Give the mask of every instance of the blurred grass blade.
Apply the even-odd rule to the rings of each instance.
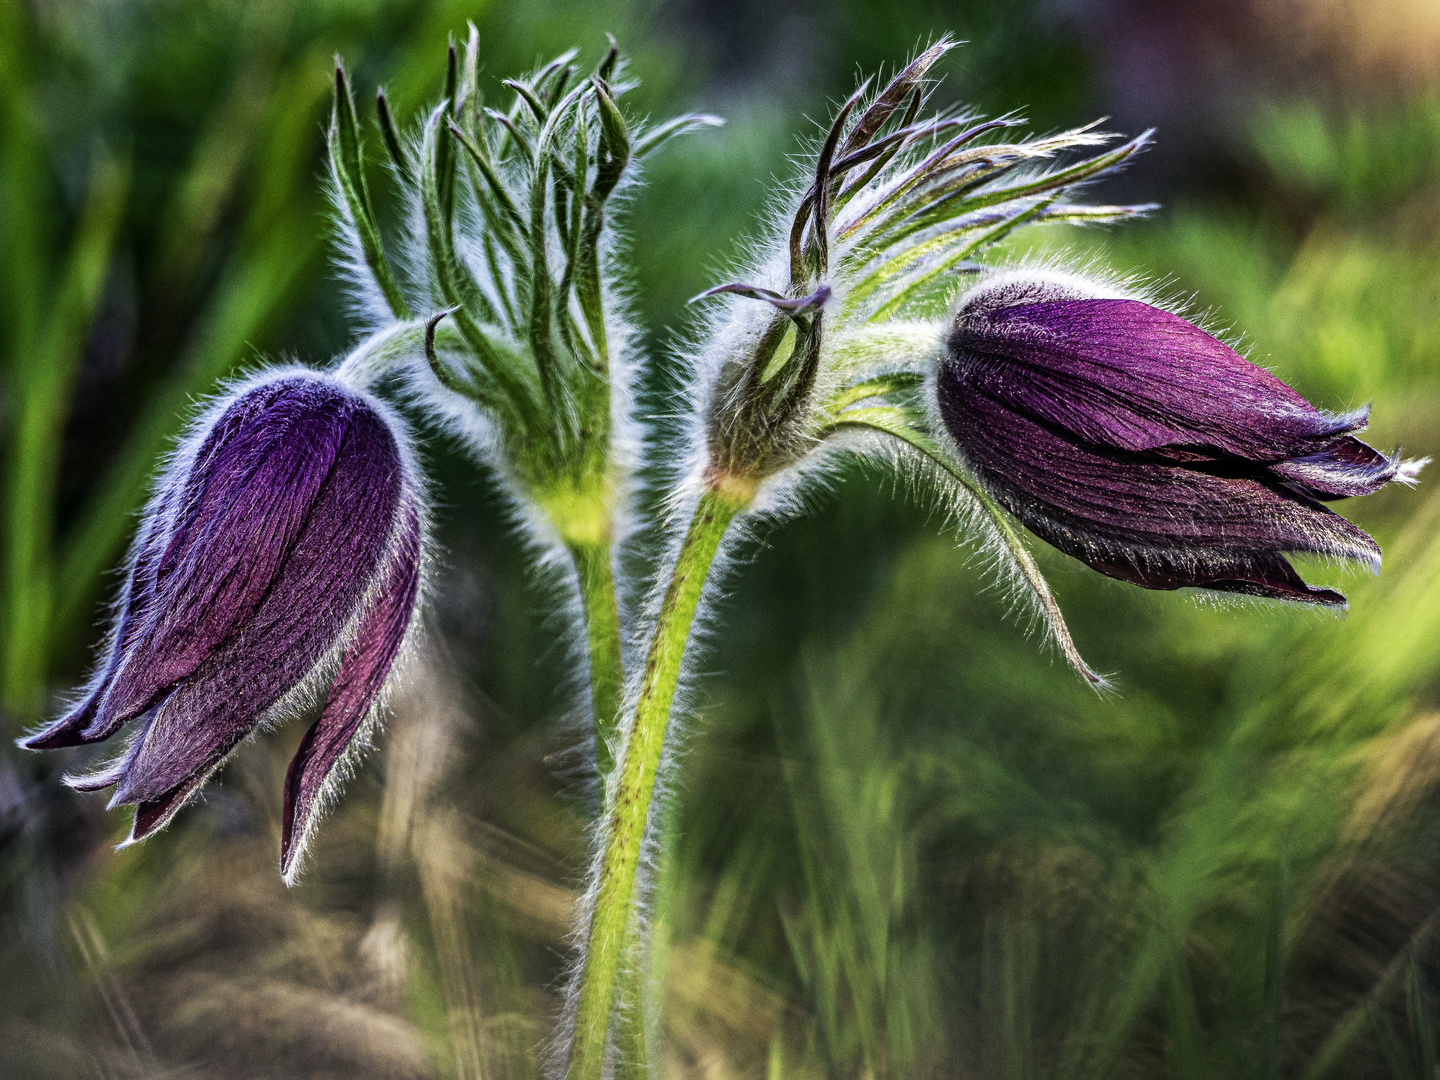
[[[1418,1065],[1418,1075],[1426,1080],[1436,1076],[1436,1039],[1434,1026],[1423,982],[1423,975],[1415,951],[1410,949],[1406,963],[1406,999],[1407,1013],[1415,1059]]]
[[[1266,944],[1263,983],[1263,1021],[1261,1051],[1261,1076],[1266,1080],[1279,1080],[1279,1047],[1286,944],[1286,917],[1289,900],[1288,842],[1277,865],[1269,910],[1269,923]]]
[[[253,341],[262,337],[296,296],[296,282],[312,265],[320,249],[311,212],[301,209],[293,218],[277,223],[256,247],[236,254],[226,268],[176,375],[151,393],[114,462],[102,472],[62,544],[54,575],[59,596],[55,633],[57,646],[75,641],[87,625],[100,583],[133,524],[132,512],[143,502],[149,480],[168,440],[179,431],[192,404],[244,360]]]
[[[1365,1004],[1366,1018],[1379,1046],[1392,1080],[1415,1080],[1410,1066],[1405,1057],[1403,1049],[1388,1019],[1373,999],[1367,999]]]
[[[65,424],[78,371],[110,263],[129,184],[129,164],[98,154],[91,173],[90,188],[52,305],[47,311],[37,350],[16,373],[18,406],[11,448],[8,480],[4,700],[11,710],[28,721],[37,717],[42,705],[52,621],[51,564],[56,495]]]

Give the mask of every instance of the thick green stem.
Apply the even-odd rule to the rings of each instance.
[[[597,771],[603,783],[613,767],[614,737],[619,723],[623,693],[623,672],[619,620],[615,594],[609,542],[576,542],[569,546],[577,573],[586,624]]]
[[[609,815],[595,901],[587,939],[567,1074],[569,1080],[600,1080],[617,981],[631,938],[637,868],[656,778],[665,743],[672,704],[692,623],[708,572],[728,526],[749,501],[711,488],[702,494],[677,557],[652,637],[630,730],[607,811]]]

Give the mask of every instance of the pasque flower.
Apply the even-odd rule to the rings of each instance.
[[[1366,425],[1367,409],[1336,416],[1319,410],[1280,380],[1190,322],[1131,296],[1058,273],[1017,271],[999,274],[962,298],[951,324],[936,384],[939,415],[966,465],[991,495],[1039,537],[1104,574],[1155,590],[1193,587],[1329,605],[1344,605],[1341,593],[1305,584],[1284,554],[1306,553],[1379,565],[1381,549],[1369,535],[1324,505],[1329,500],[1372,493],[1391,481],[1412,482],[1421,464],[1381,453],[1354,437]]]
[[[319,717],[303,739],[286,779],[281,872],[293,879],[307,834],[354,747],[360,745],[414,617],[421,573],[422,512],[418,486],[398,423],[383,405],[327,374],[287,367],[253,377],[215,404],[197,422],[159,483],[139,531],[106,656],[84,694],[62,718],[21,742],[30,749],[48,749],[104,741],[133,720],[137,727],[122,755],[97,772],[68,780],[82,791],[116,785],[111,805],[136,806],[131,842],[164,826],[244,738],[261,725],[329,690]]]

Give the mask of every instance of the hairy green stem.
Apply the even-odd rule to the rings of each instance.
[[[623,674],[619,619],[615,595],[610,543],[602,542],[571,542],[569,549],[576,569],[586,625],[597,771],[603,783],[614,766],[614,737],[619,723],[623,693]]]
[[[617,1013],[614,1019],[616,1056],[615,1069],[616,1080],[648,1080],[650,1075],[645,1033],[645,973],[639,913],[633,912],[623,953],[625,965],[619,976]]]
[[[597,775],[603,788],[616,762],[614,757],[623,698],[624,680],[619,623],[611,560],[612,555],[609,543],[571,543],[570,550],[578,575],[587,633]],[[644,1080],[649,1074],[644,1030],[644,968],[639,964],[636,946],[639,938],[638,920],[632,919],[624,954],[635,960],[620,973],[619,1013],[616,1019],[617,1077],[627,1080]]]
[[[659,764],[663,753],[672,704],[691,627],[706,578],[728,526],[749,501],[709,488],[702,493],[677,557],[652,636],[629,733],[607,808],[604,849],[580,978],[577,1009],[567,1072],[568,1080],[600,1080],[617,981],[631,938],[637,869]]]

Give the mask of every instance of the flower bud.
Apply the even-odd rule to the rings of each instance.
[[[293,880],[306,837],[352,746],[359,745],[414,617],[422,568],[422,508],[402,429],[383,405],[326,374],[291,367],[260,375],[228,395],[203,416],[158,485],[137,538],[105,661],[82,697],[62,718],[21,742],[28,749],[48,749],[97,742],[136,720],[136,731],[121,756],[97,773],[67,780],[81,791],[117,785],[111,805],[136,805],[130,843],[161,829],[259,723],[298,705],[328,681],[330,687],[320,716],[303,740],[286,779],[281,870]]]
[[[997,275],[962,298],[952,322],[936,385],[940,417],[968,467],[994,497],[1036,535],[1104,574],[1151,589],[1193,587],[1329,605],[1344,605],[1341,593],[1305,584],[1284,553],[1311,553],[1379,566],[1380,548],[1368,534],[1322,504],[1329,500],[1372,493],[1390,481],[1412,483],[1422,463],[1380,453],[1353,436],[1366,425],[1368,409],[1338,416],[1319,411],[1285,383],[1184,319],[1146,303],[1065,275],[1024,271]]]

